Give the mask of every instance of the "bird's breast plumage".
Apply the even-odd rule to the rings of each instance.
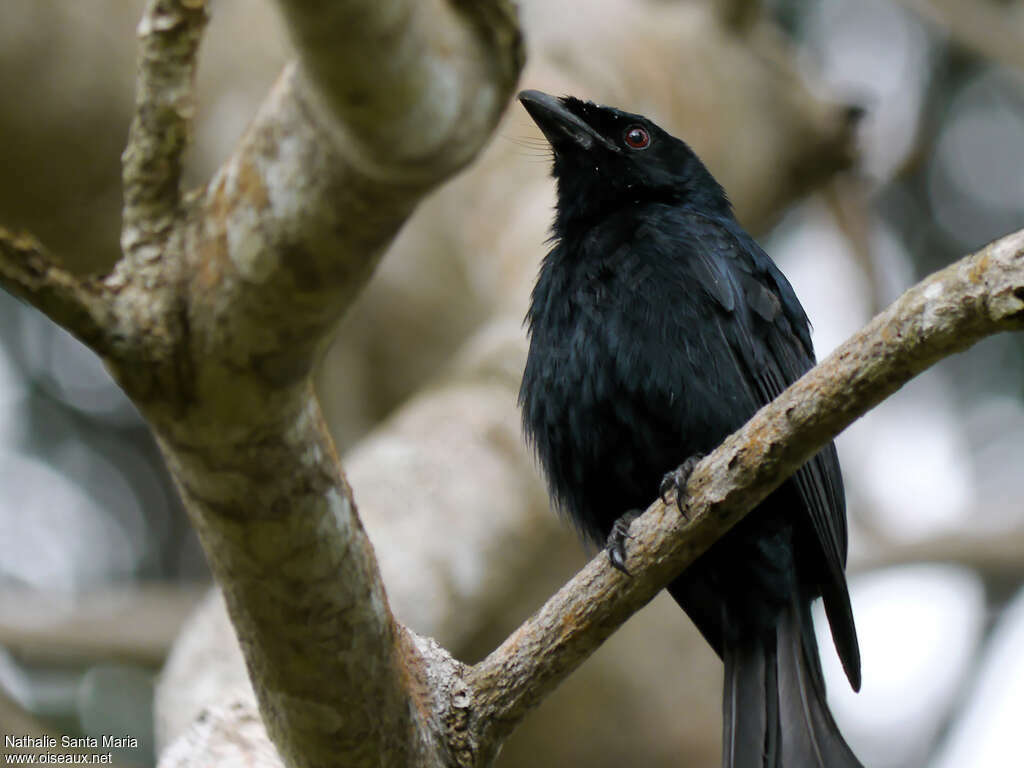
[[[679,253],[667,260],[646,216],[619,216],[594,227],[584,236],[573,238],[574,249],[559,244],[545,259],[529,313],[531,347],[520,396],[524,409],[524,420],[559,505],[596,541],[605,537],[614,519],[630,508],[648,505],[661,475],[693,453],[708,451],[753,413],[753,406],[729,401],[737,398],[736,366],[722,354],[720,342],[705,332],[713,313],[724,311],[718,302],[705,300],[706,283],[695,274],[702,266],[687,261],[687,248],[678,242]],[[721,296],[732,296],[732,285],[716,286]]]

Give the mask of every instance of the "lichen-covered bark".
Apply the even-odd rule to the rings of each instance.
[[[236,627],[270,735],[291,764],[326,765],[332,755],[346,755],[349,764],[422,764],[428,753],[429,736],[423,723],[415,718],[407,683],[407,649],[399,642],[398,625],[392,620],[372,549],[355,513],[354,504],[314,399],[307,389],[304,397],[299,392],[279,394],[279,423],[269,422],[240,442],[229,438],[219,443],[182,431],[160,430],[159,440],[179,490],[206,551]],[[282,466],[290,467],[286,478],[279,475]]]

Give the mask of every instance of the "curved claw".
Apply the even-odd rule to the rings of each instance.
[[[626,539],[633,537],[629,534],[629,527],[639,514],[638,510],[631,510],[615,521],[607,540],[606,547],[610,565],[628,576],[632,576],[626,566]]]
[[[626,566],[625,561],[626,555],[625,548],[620,541],[613,545],[609,545],[607,549],[609,561],[612,567],[628,576],[632,575]]]
[[[663,503],[667,505],[670,503],[670,497],[674,494],[677,508],[684,518],[690,520],[685,507],[686,497],[685,489],[688,481],[699,461],[703,458],[703,454],[696,454],[686,459],[679,467],[665,474],[662,479],[659,488],[659,495]]]
[[[668,505],[670,502],[670,496],[675,493],[678,497],[679,486],[676,480],[678,469],[669,472],[664,475],[659,486],[659,496],[663,504]]]

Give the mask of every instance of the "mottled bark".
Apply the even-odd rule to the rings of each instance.
[[[152,251],[137,253],[147,245],[159,250],[162,240],[180,219],[181,184],[184,154],[191,138],[191,127],[194,116],[194,85],[198,49],[208,16],[205,0],[167,0],[150,3],[137,29],[140,45],[140,64],[137,82],[135,112],[122,162],[124,198],[121,245],[126,256],[157,257]]]

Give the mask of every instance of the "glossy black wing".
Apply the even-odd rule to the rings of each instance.
[[[815,364],[807,318],[788,281],[754,240],[737,226],[730,234],[735,239],[739,256],[738,267],[746,305],[751,311],[754,334],[762,339],[765,353],[755,362],[755,380],[761,400],[767,404]],[[856,690],[860,687],[860,654],[844,570],[848,545],[843,484],[835,445],[831,442],[793,475],[793,481],[803,502],[823,555],[824,570],[820,583],[824,604],[837,650],[852,687]],[[755,327],[762,324],[765,332],[759,334]]]
[[[708,295],[715,297],[724,314],[717,327],[732,351],[736,364],[745,370],[739,378],[748,384],[748,393],[758,408],[770,402],[815,364],[807,318],[790,284],[767,255],[738,224],[689,212],[681,215],[692,217],[684,229],[697,238],[691,253],[686,254],[698,265],[690,271]],[[819,584],[837,650],[853,689],[860,687],[860,655],[844,571],[847,553],[845,499],[838,457],[833,443],[828,444],[792,477],[821,553]]]

